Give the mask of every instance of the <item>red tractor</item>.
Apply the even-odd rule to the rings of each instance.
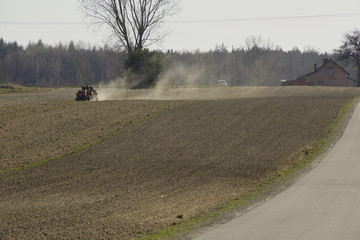
[[[90,87],[86,85],[82,85],[82,90],[78,90],[78,92],[76,94],[76,101],[94,101],[98,100],[98,95],[95,89],[91,86]]]

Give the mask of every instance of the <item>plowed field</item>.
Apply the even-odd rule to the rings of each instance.
[[[46,91],[11,94],[0,92],[0,170],[21,169],[0,174],[0,239],[130,239],[179,222],[201,213],[206,212],[242,195],[259,181],[280,168],[290,164],[295,153],[312,144],[333,120],[342,105],[349,99],[360,94],[359,89],[329,88],[229,88],[164,90],[161,95],[148,92],[133,92],[111,98],[124,100],[89,102],[73,102],[74,89],[61,89]],[[53,100],[52,95],[63,91],[62,97]],[[38,166],[26,167],[40,161],[45,162]],[[25,97],[26,101],[20,101],[23,93]],[[176,217],[183,214],[182,220]],[[165,101],[156,98],[169,99]]]

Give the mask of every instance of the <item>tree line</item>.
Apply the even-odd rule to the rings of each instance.
[[[169,68],[174,70],[173,82],[177,85],[185,84],[187,80],[184,76],[185,72],[189,73],[195,78],[188,80],[196,85],[205,85],[207,86],[216,85],[217,81],[221,79],[226,80],[229,85],[234,86],[275,86],[280,85],[280,80],[285,79],[290,80],[311,72],[314,70],[314,64],[321,65],[323,58],[329,58],[331,55],[311,49],[304,51],[295,48],[289,51],[284,51],[280,48],[270,46],[261,41],[254,39],[247,46],[239,48],[234,48],[230,50],[223,45],[219,45],[213,50],[206,52],[186,52],[178,53],[168,52]],[[175,71],[180,66],[186,71]]]
[[[8,43],[0,38],[0,83],[9,83],[18,84],[26,86],[46,87],[69,86],[75,86],[83,84],[96,84],[102,81],[109,81],[117,76],[121,73],[121,60],[125,58],[121,52],[117,52],[107,47],[99,48],[90,48],[81,43],[75,45],[73,41],[66,45],[60,44],[53,46],[43,44],[41,40],[36,43],[30,43],[26,48],[19,46],[16,42]]]
[[[161,62],[162,79],[166,79],[167,85],[176,86],[192,85],[199,86],[209,86],[216,85],[217,80],[224,79],[232,86],[275,86],[280,85],[280,80],[285,79],[289,80],[294,79],[301,75],[313,72],[314,64],[321,65],[324,58],[333,58],[331,54],[319,52],[313,49],[301,51],[296,48],[289,51],[284,51],[280,47],[276,47],[260,38],[252,37],[247,40],[244,47],[228,49],[225,45],[218,45],[212,50],[205,52],[196,51],[188,52],[179,52],[170,50],[163,53],[156,50],[156,59]],[[21,85],[50,87],[65,86],[78,86],[82,84],[94,85],[108,82],[119,77],[126,75],[127,52],[118,51],[108,47],[97,48],[71,42],[66,45],[60,44],[53,46],[43,44],[40,40],[36,43],[31,43],[25,48],[15,42],[9,43],[0,38],[0,82],[5,83],[12,83]],[[356,72],[350,66],[346,69],[356,76]],[[148,72],[153,70],[148,68],[142,71]]]

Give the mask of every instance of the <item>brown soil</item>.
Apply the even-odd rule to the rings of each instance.
[[[47,97],[33,97],[28,93],[26,104],[20,104],[21,93],[7,94],[0,93],[0,100],[7,96],[7,103],[0,106],[0,169],[7,169],[20,166],[68,151],[84,144],[104,139],[91,147],[49,162],[40,166],[18,171],[0,174],[0,239],[48,239],[55,238],[76,239],[130,239],[208,211],[243,194],[256,183],[281,167],[291,164],[292,156],[316,140],[332,120],[342,105],[350,98],[360,94],[357,89],[329,88],[292,88],[287,92],[282,88],[259,88],[244,98],[244,88],[221,88],[212,98],[217,100],[197,101],[180,101],[132,100],[76,103],[71,101],[42,102]],[[204,99],[209,98],[201,94],[205,89],[197,89],[199,93],[185,99]],[[130,126],[130,121],[134,122],[147,116],[151,118]],[[232,99],[223,99],[227,94]],[[175,218],[183,214],[183,219]]]
[[[0,154],[0,170],[19,167],[39,161],[64,153],[81,146],[101,139],[111,134],[116,130],[131,125],[133,121],[145,118],[174,107],[183,103],[172,101],[125,101],[117,102],[113,101],[101,102],[55,102],[26,104],[1,107],[0,124],[1,143]]]

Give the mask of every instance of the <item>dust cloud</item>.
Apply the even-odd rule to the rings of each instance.
[[[105,84],[104,83],[100,84],[97,91],[99,101],[114,100],[127,100],[131,99],[138,100],[187,100],[207,98],[206,93],[202,97],[198,95],[205,75],[206,69],[190,69],[184,66],[178,65],[180,66],[173,67],[166,72],[162,74],[154,87],[149,89],[131,89],[139,81],[136,79],[129,80],[125,78],[118,78]],[[130,81],[134,84],[129,84]]]

